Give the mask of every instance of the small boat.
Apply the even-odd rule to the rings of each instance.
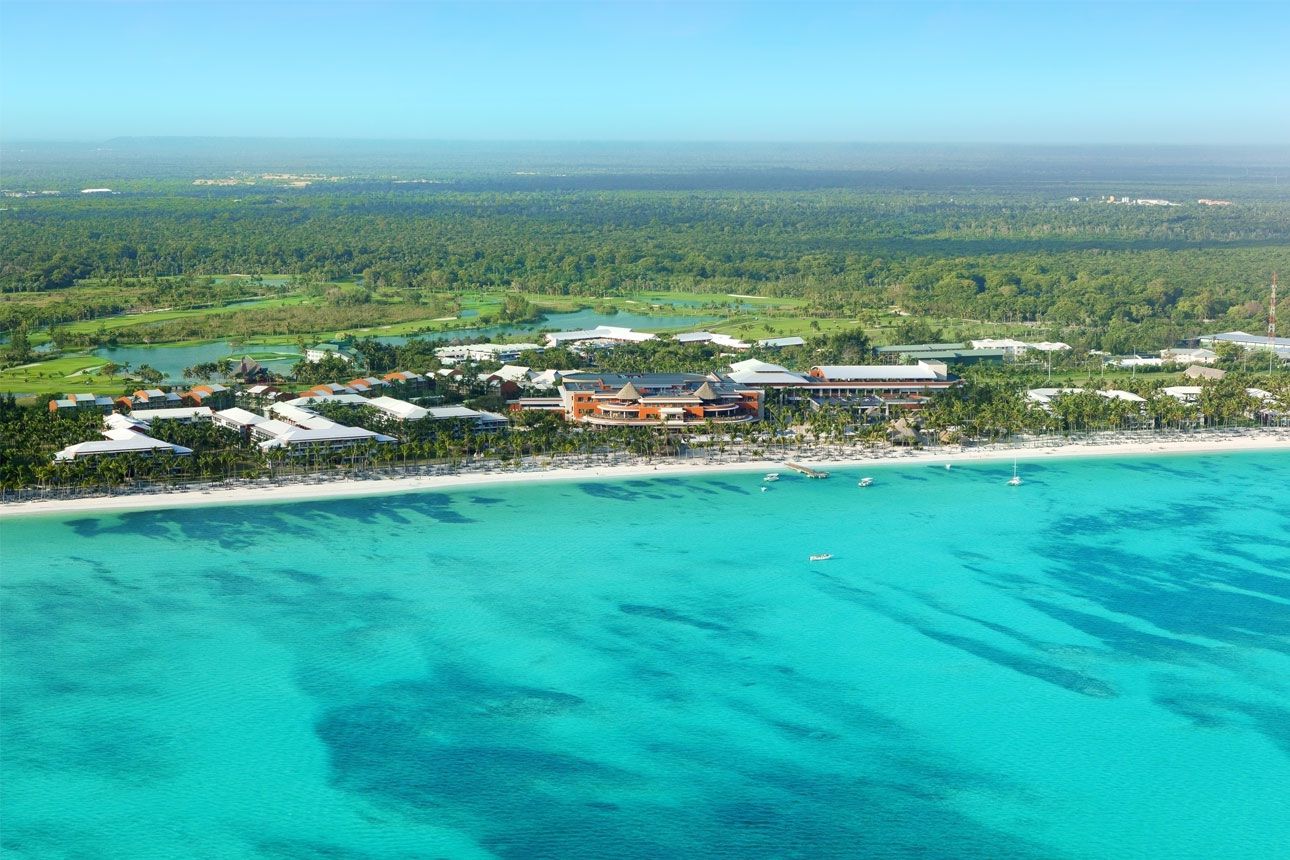
[[[773,482],[779,480],[779,473],[774,472],[768,473],[764,476],[763,480],[767,482]]]
[[[873,483],[873,479],[870,477],[864,477],[858,482],[857,487],[870,487]]]
[[[1010,486],[1019,486],[1022,484],[1022,480],[1017,473],[1017,465],[1015,457],[1014,460],[1014,465],[1013,474],[1007,483]]]
[[[770,488],[765,486],[761,487],[761,492],[768,492]]]
[[[833,555],[829,553],[825,553],[823,554],[814,554],[809,556],[809,561],[820,561],[832,559]]]
[[[948,471],[952,469],[952,464],[948,463],[945,464],[945,469]]]

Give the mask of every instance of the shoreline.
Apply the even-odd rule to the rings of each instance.
[[[0,505],[0,520],[16,517],[76,513],[104,513],[241,504],[271,504],[380,496],[506,484],[571,480],[609,481],[636,478],[695,476],[741,472],[786,471],[785,459],[826,470],[939,463],[970,463],[1017,459],[1021,463],[1060,458],[1175,455],[1275,451],[1290,453],[1290,432],[1265,432],[1217,439],[1177,439],[1084,441],[1039,447],[1002,447],[888,450],[881,454],[866,453],[847,458],[790,454],[784,459],[709,462],[699,459],[653,463],[610,464],[494,472],[466,472],[448,475],[413,476],[181,490],[176,492],[14,502]]]

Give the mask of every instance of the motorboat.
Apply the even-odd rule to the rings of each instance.
[[[763,480],[766,482],[773,482],[779,480],[779,473],[775,472],[765,474]]]
[[[829,553],[824,553],[822,554],[814,554],[809,556],[809,561],[819,561],[828,560],[834,557]]]
[[[858,482],[857,487],[870,487],[873,483],[873,479],[870,477],[864,477]]]

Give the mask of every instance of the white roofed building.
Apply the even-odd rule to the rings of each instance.
[[[261,415],[239,407],[234,407],[213,413],[212,420],[214,424],[244,433],[248,432],[250,428],[270,420]]]
[[[1270,339],[1265,335],[1254,335],[1239,330],[1210,335],[1205,335],[1198,338],[1199,345],[1212,348],[1218,343],[1229,343],[1247,350],[1263,350],[1271,347],[1280,359],[1290,359],[1290,338],[1280,337]]]
[[[1144,404],[1148,401],[1143,397],[1135,393],[1116,389],[1100,390],[1095,393],[1109,400],[1116,400],[1133,403]]]
[[[969,341],[972,349],[1000,349],[1014,357],[1021,355],[1030,349],[1030,344],[1019,340],[1008,338],[997,339],[990,338]]]
[[[507,344],[485,343],[454,345],[436,348],[434,351],[437,358],[444,364],[450,365],[465,361],[487,362],[492,361],[507,363],[517,360],[522,353],[531,351],[541,352],[546,348],[542,345],[533,343],[515,343]]]
[[[197,423],[211,420],[213,413],[209,406],[172,408],[132,410],[128,415],[134,420],[148,424],[158,420],[171,420],[183,423]]]
[[[1161,389],[1162,393],[1186,403],[1193,403],[1198,402],[1203,390],[1202,386],[1170,386]]]
[[[696,343],[709,343],[720,347],[737,350],[743,350],[751,348],[751,344],[726,334],[702,331],[698,332],[681,333],[674,335],[673,339],[679,342],[687,344]]]
[[[1161,358],[1170,363],[1179,364],[1195,364],[1212,365],[1217,359],[1217,353],[1209,349],[1203,348],[1173,348],[1160,351]]]
[[[811,380],[805,375],[791,371],[782,366],[754,359],[749,359],[730,364],[731,372],[727,375],[735,383],[775,388],[792,387],[810,384]]]
[[[550,333],[546,335],[547,347],[571,347],[575,345],[584,348],[603,348],[625,343],[639,343],[655,339],[656,334],[633,331],[631,328],[601,325],[591,329]]]
[[[1027,391],[1027,400],[1044,407],[1048,407],[1055,398],[1084,392],[1084,388],[1074,387],[1066,387],[1062,388],[1035,388]]]
[[[105,439],[84,442],[71,445],[55,453],[54,461],[68,461],[95,456],[108,456],[131,455],[153,456],[159,454],[169,454],[177,456],[188,456],[193,453],[192,449],[155,439],[133,429],[121,428],[114,428],[102,431]]]

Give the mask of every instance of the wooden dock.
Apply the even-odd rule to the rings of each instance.
[[[829,473],[824,471],[817,470],[801,464],[790,462],[785,462],[786,467],[803,475],[808,478],[815,479],[825,479],[829,477]]]

